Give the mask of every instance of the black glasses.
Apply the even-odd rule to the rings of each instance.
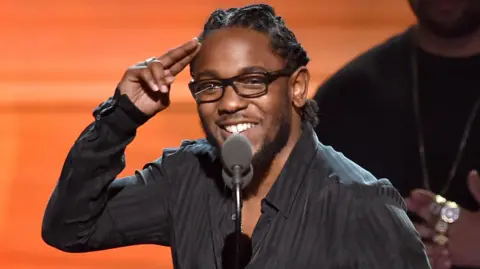
[[[252,72],[225,79],[208,79],[189,82],[189,88],[196,101],[200,103],[213,102],[220,100],[223,96],[227,86],[231,86],[239,96],[247,98],[254,98],[262,96],[268,92],[268,85],[280,77],[289,76],[295,71],[289,68],[286,68],[281,70],[269,72]]]

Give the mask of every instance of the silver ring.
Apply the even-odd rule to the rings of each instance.
[[[147,66],[152,62],[157,60],[157,58],[156,57],[152,57],[147,59],[144,61],[145,66],[146,65]]]

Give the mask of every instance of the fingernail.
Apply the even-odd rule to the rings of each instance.
[[[446,268],[450,268],[451,266],[452,265],[450,260],[448,260],[444,262],[444,267]]]
[[[443,249],[442,251],[442,255],[448,256],[449,254],[449,253],[448,249]]]
[[[169,84],[174,83],[172,82],[176,79],[172,76],[168,76],[164,78],[166,79],[165,80],[167,84]]]
[[[167,93],[168,93],[168,89],[169,90],[167,86],[166,85],[162,85],[160,89],[162,91],[160,92]]]
[[[156,92],[160,90],[159,86],[156,84],[152,84],[152,90]]]
[[[171,76],[172,74],[170,70],[169,69],[165,69],[167,70],[164,70],[164,76]]]

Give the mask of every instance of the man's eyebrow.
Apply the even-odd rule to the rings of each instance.
[[[267,69],[263,67],[259,66],[251,66],[243,68],[242,68],[239,73],[240,74],[242,74],[254,72],[267,72]]]
[[[214,70],[206,70],[204,71],[197,73],[199,74],[194,74],[194,78],[195,76],[197,80],[198,79],[202,77],[216,78],[219,77],[217,72]]]

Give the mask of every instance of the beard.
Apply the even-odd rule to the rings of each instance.
[[[286,145],[290,137],[291,123],[291,113],[288,107],[287,101],[283,101],[280,105],[280,113],[276,114],[272,122],[272,127],[277,126],[278,129],[273,138],[264,140],[259,150],[252,156],[253,177],[251,182],[243,191],[244,198],[247,199],[257,193],[259,187],[268,173],[273,162],[276,156]],[[218,141],[209,128],[204,118],[199,113],[202,127],[208,142],[215,148],[217,157],[220,154],[221,147]],[[288,98],[282,98],[282,100],[288,100]]]
[[[468,36],[476,32],[480,29],[480,5],[478,0],[471,0],[463,12],[456,20],[449,22],[443,22],[433,18],[429,13],[430,5],[435,5],[435,3],[424,0],[409,0],[412,9],[417,17],[420,24],[431,31],[435,35],[442,38],[460,38]]]

